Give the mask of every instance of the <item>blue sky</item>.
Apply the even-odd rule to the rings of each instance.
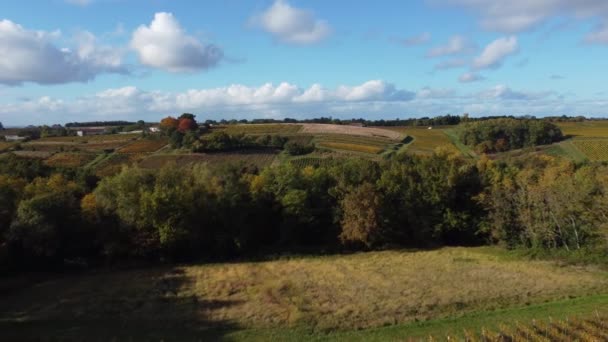
[[[474,116],[507,114],[607,116],[608,88],[604,79],[608,65],[608,3],[604,0],[513,0],[509,1],[477,0],[376,1],[270,0],[175,1],[163,0],[24,0],[0,3],[0,121],[6,125],[47,124],[89,120],[142,119],[154,121],[166,115],[193,112],[201,118],[318,117],[316,116],[386,118],[469,113]]]

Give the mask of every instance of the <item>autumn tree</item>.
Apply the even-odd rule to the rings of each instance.
[[[342,212],[340,240],[344,243],[349,244],[360,244],[369,248],[381,241],[382,235],[382,224],[380,216],[381,211],[380,207],[382,203],[380,196],[375,186],[366,182],[361,185],[347,192],[340,204]]]
[[[169,116],[167,117],[162,119],[159,126],[162,131],[169,135],[174,131],[178,129],[179,125],[179,120],[173,117]]]

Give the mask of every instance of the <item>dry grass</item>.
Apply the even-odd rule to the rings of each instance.
[[[171,321],[231,322],[241,327],[282,327],[302,325],[319,329],[351,329],[380,326],[467,312],[480,309],[486,310],[602,291],[608,283],[605,275],[595,269],[555,265],[549,262],[504,259],[483,249],[447,248],[435,251],[409,252],[392,251],[265,262],[219,264],[65,277],[14,292],[0,301],[0,320],[28,319],[61,320],[105,319]]]
[[[374,127],[375,128],[367,127],[361,127],[345,125],[321,124],[303,124],[302,133],[317,134],[339,134],[386,138],[392,140],[399,141],[405,137],[397,131]]]
[[[595,121],[573,122],[556,123],[561,129],[565,136],[566,135],[572,136],[575,138],[581,137],[604,138],[608,138],[608,120],[603,120],[601,121]]]
[[[168,139],[164,138],[159,138],[155,139],[144,139],[138,140],[122,148],[117,152],[121,153],[142,153],[155,152],[162,148],[168,144]]]
[[[386,128],[414,138],[413,142],[406,148],[408,152],[420,154],[431,154],[439,147],[447,148],[456,152],[458,152],[458,150],[450,140],[449,138],[442,129],[432,129],[430,130],[425,127],[388,127]]]
[[[52,167],[58,167],[75,168],[83,166],[95,159],[96,155],[92,154],[78,153],[58,153],[49,158],[45,160],[45,164]]]

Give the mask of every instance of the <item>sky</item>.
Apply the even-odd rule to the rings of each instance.
[[[6,126],[106,120],[136,120],[157,121],[163,117],[187,112],[196,114],[198,119],[307,118],[318,117],[386,119],[468,113],[472,116],[505,115],[584,115],[594,117],[608,117],[608,0],[410,0],[376,0],[372,1],[328,0],[22,0],[0,2],[0,121]]]

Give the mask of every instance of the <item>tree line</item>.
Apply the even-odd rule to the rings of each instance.
[[[528,248],[571,251],[592,249],[606,251],[608,238],[608,166],[600,164],[577,164],[549,156],[530,156],[520,160],[492,160],[486,157],[473,161],[447,151],[439,150],[431,156],[400,155],[379,162],[356,158],[337,160],[324,166],[299,168],[288,163],[263,169],[241,164],[212,167],[201,165],[182,167],[170,165],[156,171],[127,166],[117,175],[99,180],[85,171],[51,169],[38,161],[10,156],[0,162],[0,266],[4,271],[56,267],[118,264],[131,260],[142,261],[220,259],[280,252],[319,252],[404,247],[424,248],[451,245],[501,244],[511,248]]]

